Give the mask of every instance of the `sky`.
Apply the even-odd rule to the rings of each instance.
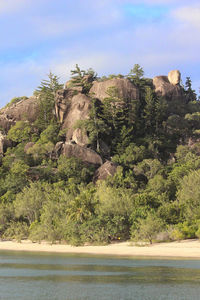
[[[167,75],[170,70],[177,69],[181,71],[183,84],[187,76],[191,78],[194,89],[199,93],[200,80],[200,0],[56,0],[0,0],[0,107],[2,107],[14,97],[25,96],[31,96],[36,88],[40,85],[41,80],[46,79],[50,71],[60,77],[60,82],[64,83],[69,79],[71,70],[78,64],[83,69],[93,68],[99,76],[120,73],[126,75],[135,64],[142,66],[146,77],[153,77],[159,75]]]

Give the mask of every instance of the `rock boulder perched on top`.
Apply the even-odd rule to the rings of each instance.
[[[184,91],[182,87],[180,85],[180,72],[176,70],[169,72],[169,75],[167,76],[157,76],[153,78],[153,83],[155,90],[156,94],[159,96],[164,97],[169,101],[184,101],[185,99]]]
[[[181,74],[179,70],[173,70],[169,72],[168,75],[168,79],[170,83],[174,85],[178,85],[180,84]]]
[[[117,95],[120,99],[124,99],[129,100],[139,99],[139,92],[138,88],[131,83],[128,79],[122,78],[116,78],[112,79],[103,81],[94,81],[92,88],[90,90],[90,94],[94,94],[95,97],[102,101],[109,96],[107,92],[109,88],[113,87],[116,88]]]

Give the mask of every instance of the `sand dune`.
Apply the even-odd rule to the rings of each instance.
[[[163,257],[169,257],[192,258],[200,258],[200,240],[186,240],[179,242],[163,243],[159,243],[151,245],[143,246],[137,246],[133,245],[129,242],[125,242],[107,245],[105,246],[85,246],[75,247],[68,245],[61,244],[57,244],[51,245],[45,242],[40,243],[33,243],[27,240],[20,243],[12,241],[0,241],[0,250],[26,251],[48,252],[61,253],[88,254],[111,255],[132,256]]]

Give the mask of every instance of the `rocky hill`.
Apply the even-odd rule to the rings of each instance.
[[[103,103],[105,99],[109,97],[108,92],[110,88],[115,90],[115,97],[118,103],[122,103],[125,99],[127,103],[133,100],[140,101],[140,87],[136,85],[127,78],[115,78],[102,81],[93,80],[90,89],[87,94],[83,93],[82,86],[70,86],[71,81],[67,82],[62,90],[58,90],[55,97],[55,101],[54,114],[62,129],[66,131],[65,139],[61,142],[55,145],[54,152],[56,152],[56,157],[62,154],[68,157],[76,157],[87,163],[93,164],[97,166],[101,165],[106,161],[107,166],[110,159],[107,155],[107,160],[99,154],[95,152],[94,149],[90,149],[90,143],[86,132],[85,132],[79,128],[75,128],[77,121],[90,119],[89,118],[91,107],[91,100],[94,98]],[[10,105],[0,110],[0,126],[1,130],[0,141],[0,151],[2,155],[11,143],[7,138],[7,134],[10,128],[18,121],[27,121],[33,124],[37,119],[39,111],[39,102],[38,97],[34,96]],[[150,81],[153,89],[158,97],[167,99],[170,102],[185,102],[185,97],[183,88],[180,85],[180,80],[181,74],[177,69],[169,72],[168,76],[157,76]],[[103,141],[101,141],[101,146],[107,154],[110,152],[109,146]],[[86,83],[88,79],[86,75],[84,79]]]
[[[59,83],[57,77],[50,72],[48,80],[44,80],[31,98],[23,97],[15,98],[4,108],[0,110],[0,238],[11,239],[29,238],[33,241],[48,240],[52,242],[59,240],[75,245],[87,243],[108,243],[112,241],[129,239],[150,241],[171,240],[200,237],[200,189],[200,104],[192,87],[189,76],[184,87],[180,82],[181,73],[176,70],[170,71],[168,76],[157,76],[152,79],[143,77],[144,73],[140,65],[136,65],[127,76],[117,75],[99,78],[91,69],[83,71],[77,66],[72,73],[72,77],[64,86]]]

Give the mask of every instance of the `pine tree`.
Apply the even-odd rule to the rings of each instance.
[[[100,152],[100,140],[103,134],[104,135],[108,135],[110,131],[108,126],[104,120],[102,118],[99,110],[99,106],[96,99],[92,99],[91,102],[90,116],[88,120],[79,120],[76,125],[76,128],[81,128],[81,129],[86,131],[88,135],[90,144],[91,144],[94,149],[98,152]]]
[[[47,80],[42,80],[41,84],[37,89],[34,94],[38,97],[39,103],[39,114],[38,118],[35,123],[35,124],[39,129],[40,130],[44,130],[51,122],[54,118],[53,110],[54,110],[56,91],[63,88],[63,84],[59,84],[59,79],[57,76],[50,72]]]
[[[91,68],[86,71],[85,70],[81,70],[77,63],[76,66],[75,70],[71,70],[71,75],[72,77],[71,82],[72,86],[82,87],[82,91],[84,94],[88,94],[90,89],[92,85],[92,82],[96,79],[97,75],[94,71],[92,68],[91,70]]]
[[[187,100],[187,102],[194,101],[196,101],[197,97],[196,92],[195,94],[195,90],[192,89],[192,82],[190,78],[191,77],[186,77],[185,88],[185,92]]]
[[[133,68],[131,69],[129,74],[134,76],[139,79],[141,79],[144,75],[144,71],[142,67],[138,64],[135,64]]]
[[[147,131],[152,132],[155,130],[155,108],[156,100],[152,90],[148,87],[149,88],[146,88],[145,100],[146,104],[144,110],[145,127]]]

